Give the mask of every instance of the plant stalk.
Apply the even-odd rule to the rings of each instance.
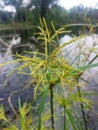
[[[52,130],[54,130],[54,116],[53,103],[53,86],[55,85],[51,84],[50,85],[50,103],[51,115],[51,122]]]
[[[83,118],[85,129],[86,130],[88,130],[86,119],[84,110],[84,106],[81,102],[80,104],[81,110]],[[77,88],[79,97],[82,97],[80,87],[78,85]],[[77,84],[79,82],[77,78]]]
[[[66,115],[65,108],[66,110],[65,101],[64,99],[64,107],[63,105],[64,113],[64,130],[66,130]]]

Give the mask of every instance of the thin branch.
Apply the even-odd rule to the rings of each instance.
[[[0,38],[0,42],[7,47],[9,47],[9,45]]]
[[[12,42],[8,47],[6,52],[2,61],[2,63],[4,63],[9,53],[10,52],[13,45]],[[0,67],[0,71],[2,71],[2,67]]]
[[[10,52],[13,45],[12,42],[8,47],[6,52],[2,61],[2,63],[5,63],[6,59],[9,54],[9,52]],[[5,79],[7,80],[5,80],[3,85],[5,86],[8,80],[8,78]],[[2,65],[0,68],[0,75],[2,72]],[[4,41],[3,44],[6,44]]]
[[[17,117],[17,113],[13,106],[13,105],[11,101],[12,96],[16,93],[16,91],[12,93],[8,98],[8,102],[12,110],[16,117]]]

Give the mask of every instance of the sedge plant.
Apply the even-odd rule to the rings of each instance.
[[[29,86],[30,84],[34,84],[34,100],[36,103],[38,99],[39,100],[37,116],[36,121],[33,120],[36,119],[32,116],[26,114],[31,110],[32,105],[31,103],[30,109],[28,109],[25,103],[22,108],[21,104],[19,100],[19,113],[20,113],[18,117],[19,119],[19,126],[16,125],[18,124],[13,124],[8,121],[5,116],[1,116],[3,121],[4,120],[8,122],[9,122],[9,128],[5,128],[7,129],[11,129],[15,130],[21,128],[19,129],[26,130],[48,130],[46,129],[54,130],[58,130],[57,125],[59,121],[59,115],[60,117],[62,114],[61,124],[59,125],[64,126],[60,129],[69,130],[84,130],[85,128],[82,119],[83,117],[77,112],[82,110],[78,108],[79,104],[79,103],[86,106],[90,105],[91,102],[87,99],[82,96],[81,95],[80,91],[77,91],[77,86],[80,86],[79,82],[75,79],[79,79],[81,75],[87,69],[98,66],[98,63],[94,64],[88,64],[81,66],[77,66],[70,65],[68,61],[63,56],[61,52],[62,48],[84,37],[84,35],[74,38],[68,42],[66,42],[60,46],[57,46],[58,38],[59,40],[59,35],[64,34],[69,32],[64,29],[66,28],[61,28],[57,30],[56,29],[52,22],[51,25],[51,30],[49,29],[45,20],[46,19],[40,20],[41,26],[37,28],[39,29],[39,33],[35,34],[37,35],[37,40],[41,42],[41,45],[44,45],[44,52],[41,52],[37,51],[31,52],[25,51],[26,55],[24,55],[16,54],[17,60],[12,61],[13,64],[15,62],[20,62],[22,63],[19,67],[14,69],[10,74],[11,74],[16,71],[18,71],[18,73],[32,77],[32,79],[28,85]],[[0,112],[1,115],[4,115],[4,110],[2,114],[2,112],[3,108]],[[12,63],[10,61],[10,63],[3,64],[5,65],[10,64]],[[28,68],[28,72],[26,72],[27,67]],[[3,66],[3,65],[2,63],[1,66]],[[61,115],[60,114],[61,111]]]

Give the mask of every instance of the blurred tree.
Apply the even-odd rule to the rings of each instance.
[[[87,12],[84,7],[83,5],[78,5],[80,6],[76,6],[70,9],[69,13],[69,17],[72,21],[73,23],[82,22],[83,24],[83,19],[86,12]]]
[[[57,0],[30,0],[29,5],[28,3],[28,8],[30,8],[35,7],[39,13],[40,17],[46,17],[46,15],[49,9],[49,7],[53,5],[59,1]]]
[[[58,2],[58,0],[30,0],[26,1],[29,3],[25,4],[24,5],[24,0],[1,0],[5,3],[4,4],[0,3],[0,8],[3,8],[5,4],[6,5],[11,5],[15,7],[16,9],[16,13],[14,18],[16,22],[29,22],[33,24],[31,25],[39,25],[39,20],[40,16],[41,18],[45,17],[45,20],[46,18],[48,24],[52,21],[54,22],[55,26],[59,28],[61,25],[70,24],[76,23],[74,24],[80,23],[84,23],[97,24],[98,22],[98,9],[94,8],[91,8],[85,7],[82,5],[77,6],[73,7],[69,10],[67,10],[59,5]],[[8,20],[9,21],[11,21],[7,19],[10,18],[10,19],[12,18],[8,17],[9,15],[8,16],[1,12],[0,15],[0,20],[1,22],[5,21],[4,22]],[[79,30],[79,25],[78,27],[72,27],[71,28],[72,30],[76,30],[76,28],[78,28]],[[5,17],[6,15],[6,19]],[[80,29],[81,30],[81,27]]]
[[[15,17],[15,21],[18,22],[27,22],[28,20],[27,16],[27,12],[28,12],[26,8],[22,7],[24,8],[20,8],[19,11],[18,9]]]
[[[12,22],[12,12],[7,12],[0,10],[0,23],[5,23]]]
[[[48,17],[46,17],[48,23],[49,20],[49,22],[52,21],[53,21],[54,25],[58,28],[62,26],[63,25],[67,24],[69,21],[68,11],[64,8],[59,6],[58,4],[54,4],[51,8],[48,14]]]
[[[58,0],[40,0],[40,15],[42,18],[46,16],[48,9],[49,11],[49,6],[53,6]]]

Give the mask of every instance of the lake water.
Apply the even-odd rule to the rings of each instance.
[[[9,112],[9,113],[13,113],[12,112],[10,108],[10,105],[8,101],[8,98],[13,94],[12,99],[11,97],[11,102],[13,106],[14,106],[16,110],[18,106],[18,99],[20,96],[22,103],[27,101],[32,102],[33,100],[33,85],[30,85],[30,87],[26,89],[23,88],[31,81],[31,77],[23,75],[20,75],[17,71],[10,76],[8,78],[7,76],[11,71],[18,67],[21,63],[15,63],[13,64],[8,64],[3,67],[0,67],[0,99],[4,99],[2,100],[0,100],[0,105],[2,104],[6,106],[7,106],[7,108]],[[0,47],[1,50],[0,55],[0,65],[1,63],[6,64],[6,62],[10,62],[15,58],[13,57],[14,45],[12,48],[8,49],[8,47],[4,46],[1,42]],[[5,42],[8,44],[11,42]],[[15,92],[17,93],[14,94],[14,92]],[[20,45],[22,45],[21,43]],[[16,52],[16,49],[15,50]]]

